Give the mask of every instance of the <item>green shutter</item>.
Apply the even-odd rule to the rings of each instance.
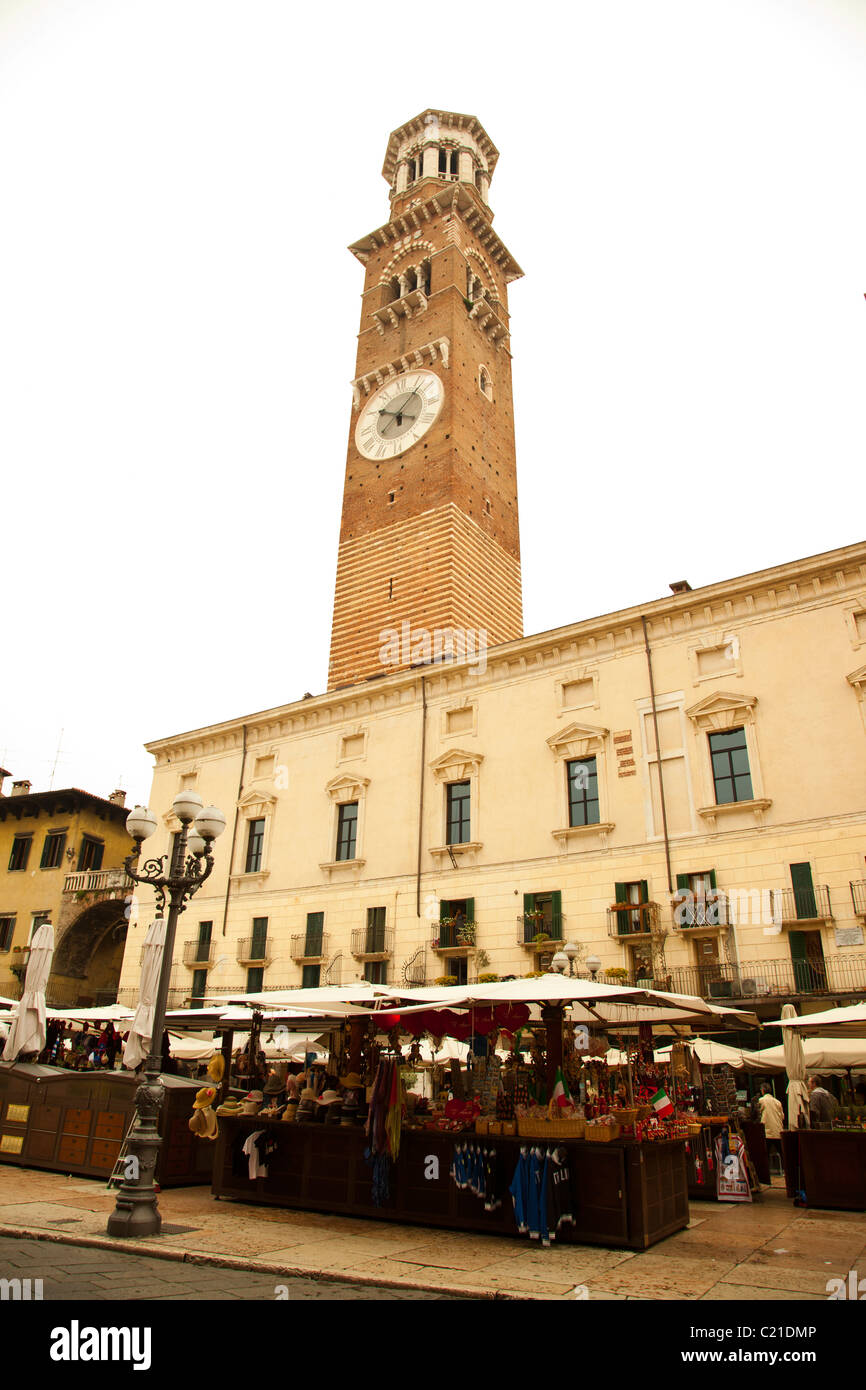
[[[535,906],[535,893],[523,893],[523,911],[525,915],[533,911]]]
[[[442,921],[446,919],[452,915],[449,902],[445,900],[440,900],[440,911],[439,920]]]
[[[690,876],[687,874],[676,874],[677,891],[682,892],[690,892]]]
[[[640,880],[640,898],[641,902],[645,903],[649,901],[648,886],[648,881],[644,880]]]
[[[813,885],[811,866],[809,862],[790,864],[790,872],[797,918],[804,919],[814,918],[818,915]]]
[[[475,902],[474,898],[468,898],[466,901],[466,914],[465,912],[466,921],[475,921]]]
[[[716,873],[714,869],[710,869],[709,872],[710,886],[711,890],[716,890],[717,886],[716,877]]]
[[[562,924],[562,894],[560,890],[555,890],[551,893],[552,903],[552,916],[553,936],[558,939],[564,935]]]
[[[619,904],[627,902],[627,895],[625,883],[615,883],[615,903]]]

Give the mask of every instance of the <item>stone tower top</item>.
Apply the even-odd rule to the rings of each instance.
[[[498,159],[498,151],[475,116],[429,108],[394,131],[390,136],[382,172],[391,187],[392,200],[423,179],[468,184],[476,188],[484,203],[488,202],[489,184]]]

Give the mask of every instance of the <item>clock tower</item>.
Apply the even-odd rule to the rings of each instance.
[[[391,133],[382,173],[390,185],[390,220],[349,248],[366,269],[342,513],[328,686],[330,690],[454,652],[467,654],[522,636],[522,607],[507,285],[523,273],[494,231],[487,195],[499,153],[475,117],[429,109]]]

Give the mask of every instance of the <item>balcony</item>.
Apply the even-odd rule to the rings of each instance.
[[[214,964],[215,954],[215,944],[208,942],[201,942],[197,940],[184,943],[182,960],[184,964],[193,968],[209,968]]]
[[[500,314],[483,294],[473,302],[468,315],[476,324],[483,334],[489,338],[496,346],[507,345],[509,336],[509,329]]]
[[[269,937],[250,936],[237,939],[237,946],[236,959],[240,965],[254,965],[269,964],[271,959]]]
[[[405,323],[416,314],[425,311],[428,306],[428,299],[423,289],[415,288],[403,296],[378,309],[372,311],[372,317],[379,334],[383,335],[388,326],[398,327],[402,319]]]
[[[69,874],[65,878],[63,892],[68,893],[84,893],[116,890],[127,891],[136,887],[124,869],[111,869],[95,871],[86,870]]]
[[[721,963],[671,969],[669,988],[674,992],[701,996],[711,1001],[717,1000],[754,1001],[762,999],[781,1000],[806,996],[860,995],[866,988],[866,956],[847,956],[841,957],[798,959],[783,958],[741,963],[737,966]]]
[[[431,944],[431,949],[438,954],[456,957],[467,957],[476,951],[476,922],[463,921],[458,928],[453,921],[445,919],[434,925],[434,934]]]
[[[637,904],[621,903],[613,904],[607,910],[609,936],[615,939],[642,937],[649,936],[653,930],[658,928],[660,918],[658,905],[655,901]]]
[[[291,937],[290,955],[293,961],[303,964],[325,963],[328,953],[328,938],[327,934],[316,935],[296,934]]]
[[[853,903],[854,911],[858,916],[866,916],[866,880],[853,881],[849,884]]]
[[[677,894],[673,900],[673,922],[675,930],[694,932],[700,930],[719,930],[724,928],[730,920],[729,916],[727,896],[722,891],[712,890],[703,897],[688,893]]]
[[[517,916],[518,930],[518,944],[533,952],[545,952],[558,949],[564,942],[562,914],[548,914],[546,918],[542,912],[521,914]]]
[[[829,888],[825,885],[817,885],[810,888],[795,889],[789,888],[772,890],[774,918],[784,926],[797,926],[803,923],[817,923],[832,920],[833,915],[831,906]]]
[[[394,935],[392,930],[382,928],[368,929],[362,929],[353,930],[351,938],[351,955],[359,960],[375,962],[388,960],[392,955]]]

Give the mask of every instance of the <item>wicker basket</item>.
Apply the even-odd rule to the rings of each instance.
[[[585,1122],[582,1118],[560,1119],[555,1120],[533,1119],[524,1117],[517,1120],[517,1131],[520,1137],[539,1139],[544,1140],[566,1138],[580,1138],[584,1137]]]
[[[503,1136],[513,1136],[517,1135],[517,1122],[515,1119],[499,1121],[499,1133]]]
[[[488,1117],[484,1117],[478,1116],[475,1121],[475,1133],[481,1135],[485,1135],[491,1132],[499,1132],[494,1129],[495,1121],[491,1121]]]
[[[616,1125],[588,1125],[585,1127],[584,1138],[590,1142],[609,1142],[620,1137],[620,1128],[617,1123]]]
[[[632,1108],[615,1108],[610,1111],[620,1126],[628,1126],[633,1125],[638,1118],[638,1107]]]
[[[700,1136],[702,1132],[702,1126],[699,1124],[687,1123],[686,1128],[688,1137],[695,1138]]]

